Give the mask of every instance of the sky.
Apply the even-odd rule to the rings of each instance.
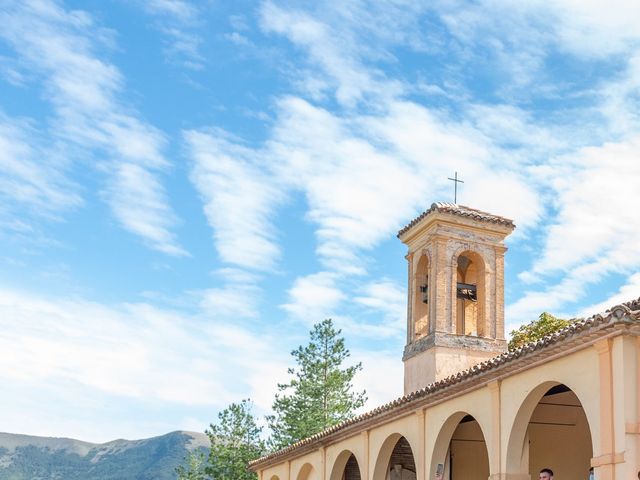
[[[174,0],[0,0],[0,411],[0,431],[101,441],[147,437],[181,429],[202,431],[228,403],[251,397],[258,417],[269,412],[277,382],[286,382],[291,350],[307,342],[311,326],[329,316],[342,331],[354,362],[363,362],[355,387],[368,390],[367,410],[402,395],[402,351],[406,337],[406,247],[395,237],[398,230],[436,201],[453,201],[452,174],[460,175],[459,203],[513,219],[518,229],[507,239],[505,303],[507,332],[547,311],[567,318],[592,315],[640,294],[640,3],[626,0],[507,1],[403,0],[388,1]]]

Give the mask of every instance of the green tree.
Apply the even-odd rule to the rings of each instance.
[[[212,444],[205,473],[216,480],[252,480],[258,477],[248,469],[248,463],[262,456],[266,450],[264,441],[261,437],[262,427],[258,426],[251,410],[252,405],[250,401],[246,399],[238,403],[234,403],[218,414],[218,424],[211,424],[209,429],[205,432],[209,437]]]
[[[206,465],[205,460],[205,456],[203,452],[197,452],[191,452],[185,459],[184,464],[179,466],[176,468],[177,480],[209,480],[210,478],[203,472]]]
[[[530,342],[536,341],[565,327],[572,323],[573,320],[567,320],[558,318],[547,312],[543,312],[538,319],[527,324],[520,326],[518,329],[511,332],[511,339],[508,345],[509,350],[514,350]]]
[[[310,343],[305,347],[301,346],[291,352],[297,366],[287,371],[293,377],[289,383],[277,385],[279,392],[276,396],[272,407],[274,414],[266,418],[272,433],[269,444],[276,449],[280,449],[352,417],[356,409],[364,405],[366,400],[365,391],[354,393],[352,381],[356,373],[362,369],[361,363],[343,368],[343,363],[350,355],[339,330],[335,330],[331,318],[315,325],[310,333]]]
[[[188,456],[184,465],[176,470],[179,480],[254,480],[258,477],[247,468],[249,462],[262,456],[266,451],[265,443],[261,436],[262,428],[258,426],[252,412],[252,403],[246,398],[239,403],[233,403],[218,414],[218,423],[212,424],[205,432],[211,441],[211,448],[205,462],[204,455],[195,453]]]

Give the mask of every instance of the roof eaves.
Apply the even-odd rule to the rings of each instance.
[[[431,213],[436,212],[447,213],[480,221],[504,225],[515,229],[515,225],[511,219],[503,217],[462,205],[443,202],[434,202],[428,209],[415,218],[398,232],[397,237],[399,238],[411,229]]]

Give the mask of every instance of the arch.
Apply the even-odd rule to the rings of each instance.
[[[571,478],[577,476],[587,478],[591,459],[594,451],[593,427],[578,394],[568,384],[550,380],[542,383],[531,389],[522,402],[514,419],[509,435],[506,448],[506,473],[527,474],[534,470],[539,470],[540,461],[547,462],[560,478]],[[546,397],[562,394],[567,394],[561,402],[542,402]],[[553,441],[560,442],[555,456],[544,451],[553,451]],[[577,426],[576,435],[572,435],[565,429]],[[576,459],[575,448],[581,448],[581,455]],[[575,437],[573,441],[565,441],[568,436]],[[546,425],[548,434],[542,430]],[[583,471],[575,471],[580,468],[581,463]],[[534,425],[537,431],[531,430]],[[536,453],[536,449],[544,450]],[[540,449],[538,445],[545,445]],[[575,397],[575,402],[570,400]]]
[[[316,480],[317,476],[313,467],[310,463],[305,463],[300,470],[296,476],[296,480]]]
[[[359,463],[354,453],[349,450],[343,450],[336,459],[330,473],[330,480],[361,480],[362,476]]]
[[[425,251],[420,257],[416,265],[413,277],[413,316],[412,320],[413,340],[418,339],[429,334],[429,305],[428,298],[430,289],[429,278],[429,257]]]
[[[414,476],[416,472],[415,457],[413,453],[414,450],[407,438],[399,433],[394,433],[387,437],[381,446],[377,456],[372,478],[372,480],[386,480],[390,471],[394,466],[392,464],[395,458],[408,471],[413,471]],[[406,457],[410,453],[410,458]]]
[[[453,294],[455,315],[452,317],[456,324],[452,326],[452,331],[459,335],[482,336],[488,336],[492,330],[486,325],[486,263],[483,256],[479,253],[469,249],[459,251],[453,258],[454,282],[455,287]]]
[[[475,479],[485,479],[489,477],[490,470],[489,463],[489,456],[484,432],[476,418],[463,411],[458,411],[450,416],[444,423],[439,432],[432,452],[430,478],[435,478],[437,471],[441,468],[441,473],[445,479],[458,480]],[[454,464],[453,457],[457,457]],[[456,464],[458,468],[451,468]]]
[[[278,476],[277,475],[273,475],[268,479],[271,480],[280,480]]]

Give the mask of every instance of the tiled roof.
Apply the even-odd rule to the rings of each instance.
[[[504,217],[499,216],[461,205],[444,202],[434,202],[430,208],[411,221],[411,222],[399,231],[397,235],[399,237],[405,233],[427,216],[434,212],[448,213],[459,216],[481,221],[499,224],[515,228],[513,221]]]
[[[509,351],[451,376],[431,384],[422,389],[406,395],[370,411],[350,419],[291,445],[281,450],[250,462],[249,467],[254,468],[263,463],[272,461],[285,456],[305,447],[311,448],[318,445],[324,440],[352,426],[357,428],[357,424],[379,417],[387,416],[399,411],[412,404],[421,402],[442,393],[452,387],[470,381],[483,374],[493,372],[497,373],[519,360],[534,356],[549,348],[559,346],[572,341],[579,337],[585,337],[603,330],[609,330],[617,325],[640,325],[640,298],[618,305],[602,313],[583,319],[578,319],[563,329],[547,336],[538,341],[529,343],[513,351]]]

